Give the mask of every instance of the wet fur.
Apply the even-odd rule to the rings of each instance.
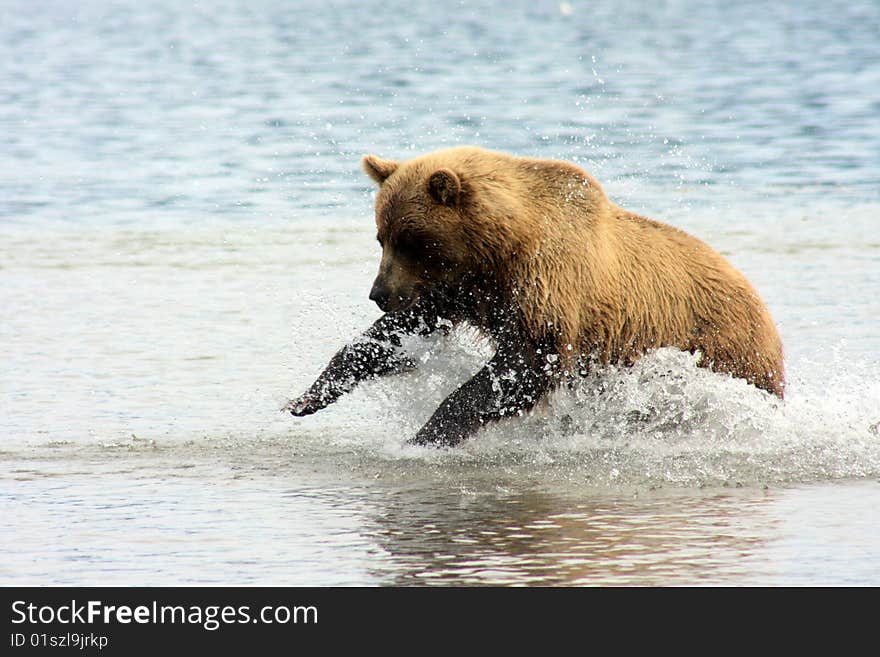
[[[395,352],[379,356],[348,346],[350,360],[331,363],[313,387],[325,388],[335,379],[356,381],[397,370],[388,361],[403,357],[394,350],[393,333],[436,330],[439,319],[472,324],[494,339],[498,350],[491,362],[445,402],[414,439],[419,443],[455,444],[486,422],[527,410],[566,376],[583,369],[590,362],[631,364],[650,350],[669,346],[701,354],[699,365],[740,378],[781,398],[785,387],[781,342],[770,315],[752,285],[715,250],[681,230],[628,212],[611,203],[596,180],[578,167],[564,162],[514,157],[470,146],[439,151],[402,163],[366,156],[363,168],[380,186],[376,202],[377,236],[383,246],[383,258],[371,296],[386,312],[370,340]],[[327,404],[311,390],[287,406],[295,414],[308,414]]]

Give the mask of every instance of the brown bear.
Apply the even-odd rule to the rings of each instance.
[[[589,368],[591,363],[630,365],[650,350],[670,346],[701,355],[697,364],[744,380],[781,398],[784,385],[782,346],[769,312],[750,283],[715,250],[681,230],[628,212],[611,202],[595,179],[577,166],[561,161],[515,157],[474,147],[456,147],[397,163],[370,155],[362,159],[365,171],[379,186],[376,202],[377,238],[383,248],[379,272],[369,296],[386,313],[358,339],[338,352],[308,391],[284,407],[295,416],[309,415],[333,402],[362,380],[414,367],[401,343],[401,334],[425,334],[466,321],[493,340],[497,351],[485,367],[446,399],[411,442],[454,445],[487,422],[528,411],[552,389]]]

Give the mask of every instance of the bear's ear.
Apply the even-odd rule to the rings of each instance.
[[[433,173],[428,180],[427,186],[429,193],[433,200],[439,204],[449,207],[454,207],[458,205],[462,189],[459,177],[452,171],[445,168],[441,168]]]
[[[399,163],[391,160],[384,160],[374,155],[366,155],[362,160],[362,166],[367,175],[380,185],[398,168]]]

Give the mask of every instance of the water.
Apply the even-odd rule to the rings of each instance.
[[[873,2],[724,5],[673,1],[650,7],[575,2],[569,16],[555,3],[468,3],[447,14],[423,3],[316,3],[28,2],[0,2],[0,230],[0,583],[12,584],[880,584],[880,330],[880,8]],[[399,158],[460,142],[578,162],[597,176],[615,202],[694,233],[721,251],[756,284],[776,319],[786,348],[790,384],[786,402],[778,405],[744,384],[697,370],[686,355],[661,351],[629,372],[607,371],[602,396],[590,385],[557,396],[535,416],[494,426],[453,451],[403,446],[442,398],[481,365],[487,347],[465,330],[428,347],[420,371],[366,386],[309,419],[285,418],[276,409],[310,383],[334,350],[379,315],[366,296],[379,259],[371,218],[372,184],[358,169],[363,152]]]

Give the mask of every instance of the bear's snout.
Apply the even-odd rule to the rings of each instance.
[[[370,292],[369,299],[375,302],[380,309],[384,312],[391,312],[404,310],[410,307],[418,299],[419,295],[418,289],[411,286],[407,287],[395,288],[393,284],[389,284],[381,277],[376,279]]]
[[[388,289],[381,280],[377,279],[374,283],[369,294],[369,299],[375,302],[383,312],[388,310],[388,302],[391,295]]]

